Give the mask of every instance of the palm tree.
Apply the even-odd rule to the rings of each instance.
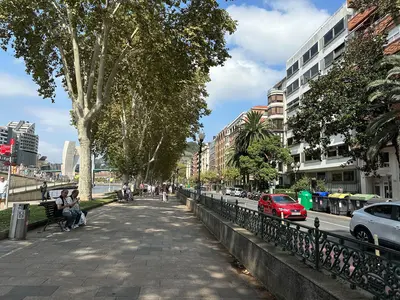
[[[389,145],[394,146],[396,157],[400,167],[400,80],[400,54],[384,57],[383,64],[390,65],[391,69],[389,70],[385,79],[374,81],[368,87],[371,92],[369,99],[373,104],[387,111],[375,119],[374,118],[368,127],[367,134],[373,137],[371,141],[371,145],[368,150],[367,154],[367,158],[372,161],[376,161],[379,156],[381,150]]]
[[[259,112],[252,111],[248,112],[243,124],[240,127],[238,135],[235,140],[235,144],[228,150],[228,164],[236,168],[240,168],[240,156],[246,156],[248,147],[254,142],[259,141],[273,134],[270,130],[270,126],[268,122],[262,120],[263,114]],[[242,174],[243,176],[244,183],[246,174]]]
[[[239,133],[235,141],[235,148],[240,151],[247,152],[247,149],[252,142],[258,141],[266,138],[267,137],[272,135],[272,132],[270,131],[270,127],[268,122],[262,120],[263,114],[255,111],[250,111],[247,116],[239,131]]]

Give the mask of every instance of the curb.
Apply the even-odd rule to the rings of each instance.
[[[41,220],[36,222],[28,224],[28,229],[26,230],[30,231],[35,229],[39,227],[45,226],[47,222],[47,220]],[[89,208],[84,209],[87,211],[88,211],[110,204],[117,201],[119,199],[113,199],[113,200],[107,203],[100,203],[93,206]],[[0,240],[3,240],[8,239],[9,231],[10,230],[5,230],[7,231],[1,231],[0,234]]]

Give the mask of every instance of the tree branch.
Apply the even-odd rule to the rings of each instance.
[[[91,60],[91,64],[89,74],[89,76],[85,100],[85,107],[89,107],[89,101],[90,101],[93,90],[95,78],[95,68],[99,57],[100,49],[100,37],[96,37],[96,40],[94,48],[93,55]]]
[[[78,41],[76,30],[73,25],[72,14],[71,16],[71,11],[68,5],[66,6],[67,12],[67,14],[69,22],[69,26],[70,30],[73,49],[74,64],[76,81],[77,89],[77,94],[79,104],[84,108],[84,101],[83,86],[81,74],[81,68],[80,57]]]
[[[103,95],[102,90],[104,78],[104,66],[101,68],[102,63],[104,64],[103,58],[103,48],[101,54],[98,80],[97,85],[97,91],[96,104],[85,117],[87,123],[93,116],[99,112],[103,104],[108,102],[110,98],[110,94],[114,78],[115,78],[118,68],[121,62],[125,57],[129,49],[129,45],[126,45],[122,51],[118,58],[115,62],[111,72],[108,78],[105,89],[104,96]],[[131,39],[137,34],[138,28],[131,34]],[[104,42],[102,47],[104,48]]]
[[[162,134],[162,136],[154,152],[152,158],[145,164],[147,165],[152,163],[153,161],[154,163],[155,157],[162,143],[164,136],[164,134]]]

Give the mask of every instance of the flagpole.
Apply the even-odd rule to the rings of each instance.
[[[14,139],[11,139],[10,142],[11,147],[10,152],[9,164],[8,169],[7,183],[6,194],[5,208],[7,209],[8,207],[9,192],[11,181],[11,173],[12,161],[14,145],[15,142]]]

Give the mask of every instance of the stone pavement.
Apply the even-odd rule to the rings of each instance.
[[[169,203],[163,203],[156,199],[140,199],[131,204],[114,203],[89,212],[88,225],[70,232],[61,232],[54,226],[44,233],[40,233],[36,230],[29,232],[27,241],[0,241],[0,299],[15,300],[54,299],[92,299],[97,300],[122,299],[274,299],[271,295],[262,288],[255,279],[236,270],[231,264],[233,259],[198,220],[172,197]]]

